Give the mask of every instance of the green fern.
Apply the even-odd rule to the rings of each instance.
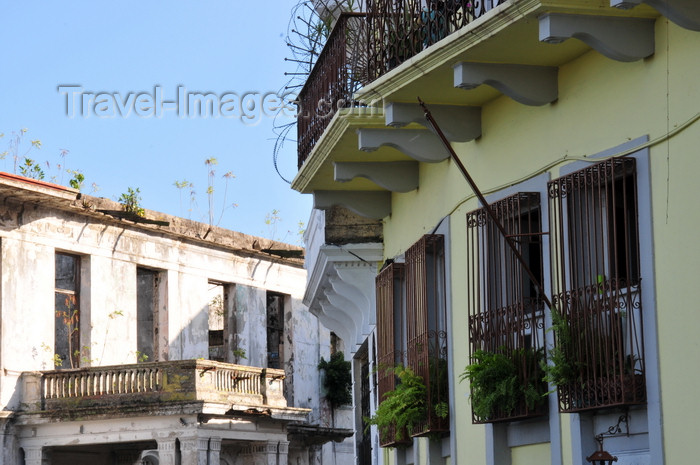
[[[548,354],[549,365],[544,361],[541,362],[541,367],[544,373],[544,381],[555,386],[560,386],[575,382],[578,377],[578,373],[577,367],[570,359],[568,354],[572,343],[572,335],[568,324],[565,318],[556,310],[553,307],[551,311],[552,325],[547,331],[554,331],[556,340],[555,345],[549,349]]]
[[[371,418],[365,418],[367,425],[376,425],[383,440],[390,439],[397,441],[403,440],[406,432],[412,430],[414,426],[425,420],[427,412],[426,400],[427,396],[427,390],[422,378],[409,367],[398,366],[392,369],[399,381],[394,390],[387,392],[375,413]],[[394,428],[394,438],[388,438],[392,428]]]
[[[474,415],[483,420],[494,418],[500,412],[510,416],[520,404],[523,400],[529,409],[533,409],[544,401],[542,392],[546,390],[539,379],[531,379],[524,382],[519,375],[518,367],[526,366],[529,371],[536,372],[537,365],[544,357],[543,349],[538,350],[528,349],[519,349],[508,355],[481,350],[477,350],[473,355],[473,363],[467,366],[460,377],[460,381],[468,380],[471,388],[471,399]]]

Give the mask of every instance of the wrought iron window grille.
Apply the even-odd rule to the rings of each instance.
[[[546,392],[546,386],[542,381],[540,363],[544,361],[544,302],[538,296],[537,286],[526,272],[493,220],[483,207],[467,214],[467,301],[469,312],[469,326],[471,363],[479,363],[479,359],[491,360],[490,355],[500,354],[512,363],[517,374],[518,387],[514,389],[509,404],[511,408],[497,408],[487,414],[476,414],[483,409],[472,408],[473,423],[508,421],[546,414],[546,403],[541,395]],[[543,272],[541,220],[539,192],[529,192],[516,194],[488,206],[502,225],[507,236],[512,238],[522,257],[534,275],[541,283]],[[540,393],[540,402],[527,401],[525,391]],[[476,390],[472,386],[472,396],[479,396],[484,386],[480,386]],[[472,405],[479,400],[472,397]]]
[[[624,405],[639,404],[646,402],[639,243],[637,217],[636,168],[634,158],[621,157],[606,160],[548,183],[553,267],[552,285],[554,292],[552,303],[562,317],[571,340],[558,340],[557,344],[564,352],[576,377],[558,386],[560,411],[573,412]]]

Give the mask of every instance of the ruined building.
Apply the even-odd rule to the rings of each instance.
[[[158,465],[351,463],[353,449],[341,443],[350,432],[333,427],[328,406],[319,383],[318,361],[331,353],[331,335],[301,302],[305,281],[300,248],[149,211],[143,217],[123,211],[121,205],[49,183],[0,173],[0,316],[0,427],[3,443],[1,465],[82,464]]]

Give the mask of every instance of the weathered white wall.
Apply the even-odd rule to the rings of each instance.
[[[5,202],[0,208],[0,239],[2,243],[2,290],[0,297],[2,315],[0,363],[6,374],[0,380],[0,401],[5,408],[16,409],[15,383],[21,371],[53,369],[54,321],[54,255],[56,250],[81,256],[81,343],[84,359],[82,365],[101,365],[135,363],[137,359],[136,294],[136,268],[140,266],[162,271],[158,320],[160,359],[208,358],[208,281],[213,280],[231,285],[239,344],[248,356],[240,362],[247,365],[266,366],[266,290],[290,295],[290,316],[307,312],[299,302],[304,289],[305,273],[303,269],[257,258],[237,255],[214,244],[202,244],[131,226],[99,221],[72,212]],[[285,361],[296,361],[314,369],[318,361],[318,338],[311,335],[320,328],[312,315],[307,315],[304,325],[290,325],[305,331],[303,354],[289,353]],[[317,402],[319,396],[304,396]],[[304,379],[314,382],[310,374]]]

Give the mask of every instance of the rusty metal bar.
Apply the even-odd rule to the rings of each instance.
[[[494,225],[500,232],[504,238],[505,242],[512,252],[537,289],[539,298],[545,303],[548,308],[552,308],[551,300],[547,296],[540,282],[530,268],[513,242],[495,214],[490,207],[484,196],[463,164],[457,155],[425,104],[420,98],[417,99],[423,109],[427,120],[442,142],[444,146],[449,153],[482,205],[484,206],[484,210],[490,218]]]

